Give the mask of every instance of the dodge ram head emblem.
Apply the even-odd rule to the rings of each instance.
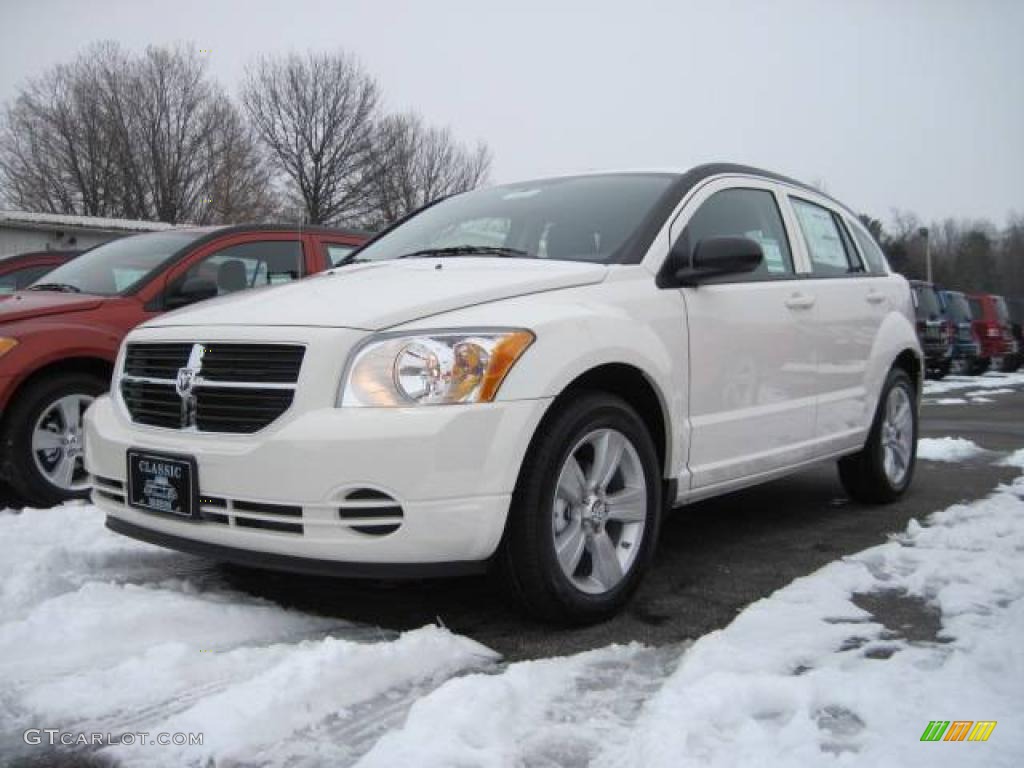
[[[201,380],[200,376],[203,356],[206,349],[200,344],[193,344],[186,367],[178,369],[175,385],[176,392],[182,400],[181,405],[181,427],[194,427],[196,423],[196,410],[197,404],[193,389]]]

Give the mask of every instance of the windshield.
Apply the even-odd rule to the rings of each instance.
[[[994,301],[997,315],[1001,323],[1005,324],[1009,324],[1010,320],[1009,313],[1006,303],[1002,297],[994,297]]]
[[[919,319],[937,319],[941,312],[941,307],[935,290],[929,286],[913,286],[918,299],[917,304],[917,315]]]
[[[355,254],[355,260],[382,260],[412,256],[427,256],[444,249],[439,255],[458,256],[474,255],[523,257],[604,263],[615,263],[648,214],[676,178],[668,174],[622,174],[565,178],[482,189],[455,196],[426,209]]]
[[[953,320],[958,323],[969,322],[972,320],[970,308],[964,296],[959,294],[947,294],[948,300],[948,304]]]
[[[155,268],[177,251],[205,234],[202,230],[149,233],[117,239],[97,247],[46,274],[36,281],[30,290],[48,289],[73,291],[103,296],[110,296],[129,293]]]

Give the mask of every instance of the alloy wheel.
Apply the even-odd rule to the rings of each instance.
[[[93,401],[94,397],[82,394],[72,394],[61,397],[44,408],[34,426],[31,437],[31,448],[36,467],[42,476],[55,486],[66,492],[80,492],[89,486],[88,476],[84,468],[84,448],[82,424],[82,414]]]
[[[883,467],[887,478],[894,487],[901,486],[909,471],[914,439],[915,439],[911,399],[905,388],[900,386],[893,386],[887,398],[884,419],[882,425]]]
[[[642,463],[635,447],[625,435],[615,429],[599,429],[586,434],[567,455],[559,474],[552,509],[552,520],[555,554],[563,573],[578,590],[590,594],[603,594],[612,590],[626,578],[640,551],[646,526],[648,501],[646,479]]]

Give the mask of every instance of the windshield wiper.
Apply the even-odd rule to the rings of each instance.
[[[71,293],[81,293],[81,289],[73,285],[65,283],[41,283],[29,287],[28,290],[68,292]]]
[[[515,258],[537,258],[534,255],[519,249],[496,246],[475,246],[466,245],[453,247],[425,249],[398,256],[397,259],[425,257],[449,257],[472,256],[493,256]]]

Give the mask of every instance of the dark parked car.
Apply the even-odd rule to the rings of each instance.
[[[914,300],[916,317],[916,327],[919,339],[925,354],[926,375],[940,380],[951,371],[953,355],[953,346],[950,333],[950,328],[942,298],[933,284],[921,281],[910,281]]]
[[[981,342],[983,355],[991,360],[992,369],[1007,372],[1015,371],[1020,365],[1018,345],[1012,331],[1008,308],[1002,297],[985,293],[975,293],[967,296],[974,316],[975,327]]]
[[[79,255],[81,251],[74,250],[70,251],[41,251],[24,253],[0,259],[0,297],[9,295],[27,287],[52,270]]]
[[[0,476],[29,504],[44,505],[87,494],[90,482],[82,464],[82,414],[97,396],[107,391],[118,351],[124,336],[137,325],[161,313],[220,295],[292,281],[338,264],[367,239],[365,234],[318,227],[287,226],[185,228],[142,234],[108,242],[51,271],[28,288],[0,302]]]
[[[963,293],[956,291],[940,291],[939,296],[943,302],[953,348],[952,361],[952,371],[961,374],[977,375],[986,372],[990,361],[982,356],[980,341],[976,334],[969,302]]]

